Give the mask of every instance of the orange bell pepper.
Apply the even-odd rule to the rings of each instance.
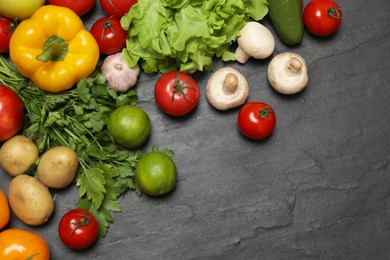
[[[84,28],[84,24],[79,16],[68,8],[50,5],[44,5],[35,12],[30,18],[23,21],[16,28],[10,41],[10,57],[13,62],[21,74],[26,77],[31,79],[36,86],[43,90],[54,93],[66,90],[71,88],[81,79],[90,75],[95,70],[99,57],[99,48],[97,42],[89,31]]]
[[[4,231],[0,233],[0,259],[4,260],[19,259],[46,260],[50,259],[50,254],[49,247],[45,239],[39,235],[33,232],[17,228],[12,228]]]

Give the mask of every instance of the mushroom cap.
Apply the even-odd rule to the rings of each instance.
[[[268,66],[268,79],[272,87],[279,93],[288,95],[297,93],[303,90],[306,86],[308,82],[308,76],[307,67],[304,59],[299,55],[295,53],[289,52],[285,52],[275,56],[271,61]]]
[[[243,26],[240,31],[241,36],[237,39],[238,47],[235,53],[235,57],[240,63],[244,63],[251,57],[257,59],[263,59],[267,58],[274,52],[275,46],[275,42],[274,38],[272,34],[265,26],[258,22],[250,21]]]
[[[206,96],[210,104],[215,108],[219,110],[227,110],[242,105],[246,100],[248,96],[249,90],[248,82],[242,74],[238,71],[230,67],[225,67],[219,69],[210,77],[206,86]],[[233,84],[229,83],[233,82]]]

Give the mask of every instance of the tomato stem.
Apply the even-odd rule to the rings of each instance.
[[[9,25],[9,26],[6,32],[13,32],[16,28],[18,24],[18,21],[16,17]]]
[[[269,108],[263,108],[261,109],[260,109],[259,113],[259,117],[262,118],[267,118],[267,117],[273,110]]]
[[[105,33],[105,32],[108,28],[113,34],[115,39],[116,38],[117,38],[115,31],[112,27],[112,22],[110,21],[105,21],[104,23],[103,21],[102,27],[103,25],[103,29],[101,35],[101,41],[103,41]]]
[[[84,226],[85,226],[89,225],[90,221],[90,217],[84,214],[77,214],[77,216],[81,216],[83,218],[79,221],[75,222],[71,222],[71,224],[76,225],[72,230],[71,233],[75,232],[75,231]]]
[[[32,255],[27,258],[26,259],[26,260],[30,260],[34,259],[35,256],[39,255],[39,253],[36,253]]]
[[[342,16],[340,10],[341,12],[340,8],[334,7],[332,7],[328,9],[327,12],[328,16],[336,19],[342,19]]]
[[[171,96],[171,104],[173,103],[174,99],[175,92],[176,93],[178,93],[184,96],[184,98],[190,101],[192,100],[188,97],[188,96],[183,90],[187,88],[191,89],[195,89],[191,86],[186,85],[191,78],[190,76],[186,79],[184,81],[180,82],[179,74],[176,72],[174,85],[174,89]]]

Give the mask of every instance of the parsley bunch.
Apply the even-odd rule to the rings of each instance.
[[[134,105],[138,102],[136,90],[132,90],[119,94],[107,86],[106,78],[98,72],[87,78],[82,79],[74,89],[60,93],[52,94],[40,90],[29,80],[23,77],[4,57],[0,56],[0,83],[9,87],[18,93],[25,106],[25,124],[22,133],[35,141],[41,153],[55,146],[66,146],[75,150],[79,158],[79,168],[75,180],[81,200],[76,205],[91,212],[99,222],[100,236],[105,237],[109,224],[113,219],[110,212],[120,212],[121,208],[118,202],[118,197],[128,190],[135,190],[140,196],[141,192],[134,179],[136,164],[142,156],[142,151],[133,151],[117,146],[112,138],[108,133],[106,126],[106,121],[111,112],[120,106],[129,104]]]

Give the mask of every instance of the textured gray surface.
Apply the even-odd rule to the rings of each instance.
[[[283,45],[277,38],[275,54],[286,51],[293,51],[302,55],[309,66],[309,85],[303,93],[289,97],[283,96],[272,90],[267,81],[266,70],[269,60],[261,61],[250,60],[246,65],[216,61],[215,68],[230,66],[240,70],[247,78],[251,87],[248,101],[262,101],[271,105],[277,114],[277,125],[272,137],[260,142],[251,141],[241,136],[236,127],[237,110],[219,113],[209,105],[204,95],[205,86],[210,73],[200,73],[195,75],[202,90],[202,97],[196,111],[187,117],[178,119],[167,116],[158,110],[153,100],[153,86],[159,75],[141,75],[137,87],[140,106],[147,111],[153,122],[151,137],[145,149],[149,149],[153,144],[174,149],[179,177],[177,187],[171,195],[162,198],[138,197],[131,191],[119,200],[124,211],[115,215],[106,238],[98,240],[92,248],[79,252],[64,248],[57,235],[57,225],[62,215],[73,207],[78,199],[75,186],[60,192],[56,200],[56,210],[49,223],[37,228],[28,227],[12,217],[10,226],[34,230],[49,241],[52,259],[390,259],[390,89],[390,2],[386,0],[356,1],[338,1],[344,11],[344,19],[338,33],[329,38],[317,38],[306,32],[302,44],[293,48]],[[0,169],[0,187],[7,191],[10,178]],[[88,19],[87,25],[101,13],[96,8],[94,15]],[[267,18],[263,23],[275,34]]]

